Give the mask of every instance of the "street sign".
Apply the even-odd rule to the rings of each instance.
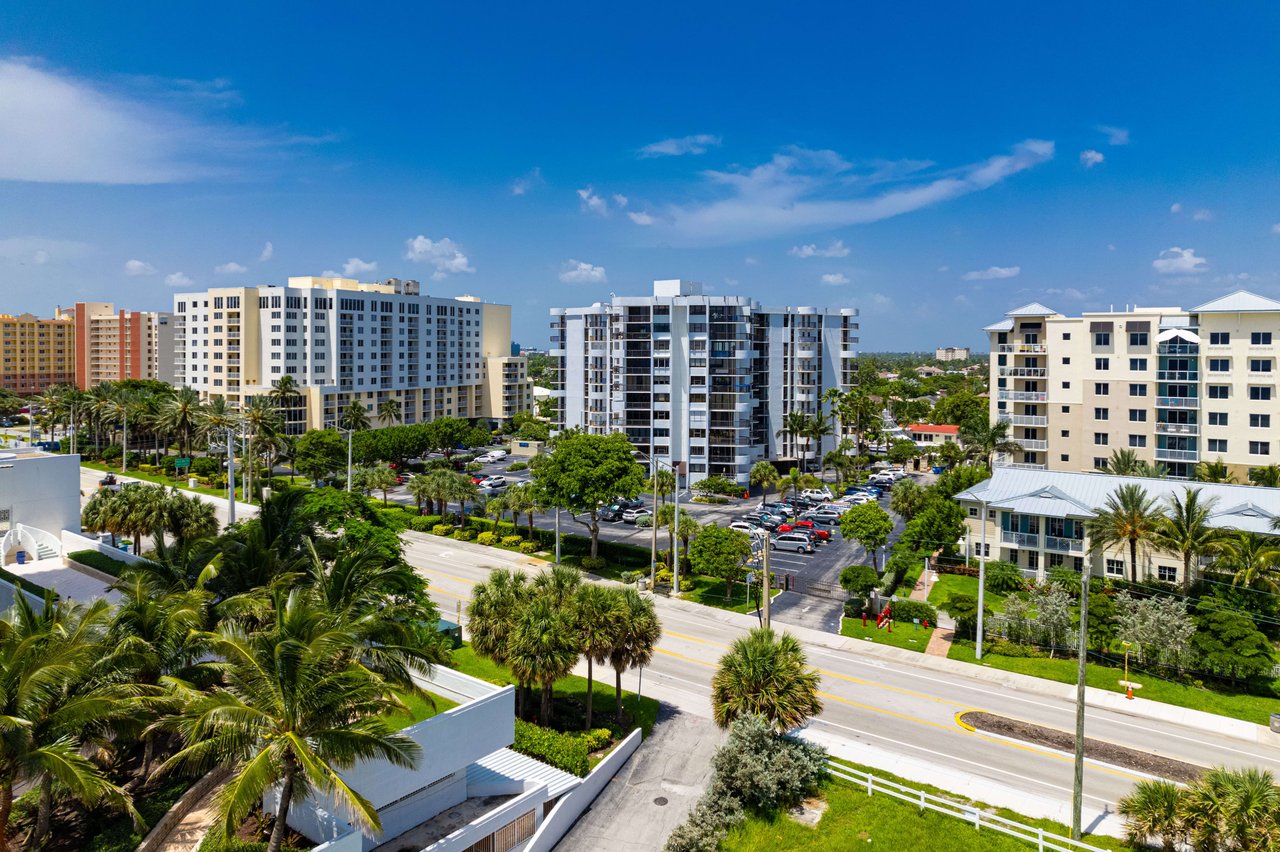
[[[191,463],[191,458],[177,458],[175,462],[175,468],[186,468],[190,467]]]

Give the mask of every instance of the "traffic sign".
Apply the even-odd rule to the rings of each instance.
[[[190,467],[191,463],[191,459],[184,457],[182,458],[177,458],[175,462],[175,468],[185,468]]]

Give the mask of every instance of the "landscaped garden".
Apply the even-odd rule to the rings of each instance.
[[[887,627],[877,628],[875,618],[868,618],[866,626],[863,627],[861,618],[843,617],[841,625],[841,635],[870,642],[922,652],[926,649],[935,628],[917,625],[912,622],[896,622],[891,633]]]

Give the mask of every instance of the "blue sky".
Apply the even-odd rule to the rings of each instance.
[[[1269,4],[1074,4],[1045,15],[1019,4],[797,4],[714,6],[659,2],[621,8],[611,4],[404,4],[382,7],[226,3],[207,15],[170,4],[6,4],[0,15],[0,310],[49,313],[55,304],[90,298],[141,308],[169,307],[175,288],[281,282],[286,276],[338,271],[362,278],[419,278],[433,294],[473,294],[514,304],[517,340],[544,347],[548,308],[646,292],[653,278],[692,277],[713,290],[779,303],[860,307],[866,351],[986,343],[979,327],[1033,299],[1068,313],[1129,303],[1189,305],[1238,287],[1280,297],[1279,11]]]

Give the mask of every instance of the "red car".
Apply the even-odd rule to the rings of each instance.
[[[487,477],[483,475],[475,475],[470,478],[472,482],[477,485],[486,479]]]
[[[778,526],[776,532],[781,533],[795,530],[808,533],[820,540],[825,541],[829,541],[831,535],[830,531],[815,526],[812,521],[802,520],[789,523],[785,523]]]

